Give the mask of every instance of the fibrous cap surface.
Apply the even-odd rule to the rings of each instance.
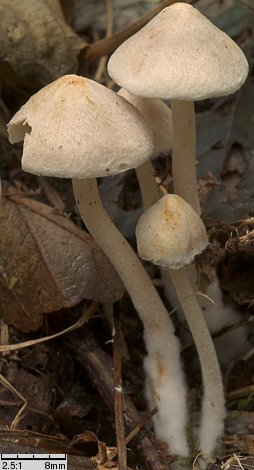
[[[176,3],[163,10],[138,32],[123,43],[114,53],[109,60],[108,67],[109,75],[115,80],[117,84],[134,94],[141,96],[165,99],[192,100],[199,100],[231,94],[240,88],[246,79],[248,72],[248,63],[242,51],[234,41],[214,25],[196,9],[185,3]]]
[[[153,152],[153,136],[139,112],[129,103],[114,92],[91,80],[74,75],[66,75],[48,85],[32,96],[26,104],[17,112],[8,125],[9,140],[12,144],[24,140],[22,166],[24,170],[34,174],[62,177],[89,178],[113,175],[138,166],[151,156]]]
[[[208,241],[205,227],[200,217],[190,205],[183,199],[179,196],[171,194],[167,194],[143,213],[138,222],[136,229],[136,235],[139,255],[142,258],[167,269],[178,269],[190,263],[197,254],[199,254],[206,248]]]

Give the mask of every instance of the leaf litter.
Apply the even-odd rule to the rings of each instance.
[[[88,455],[90,447],[84,441],[107,443],[106,448],[115,443],[113,414],[104,410],[104,402],[99,396],[105,384],[102,379],[104,371],[110,376],[112,367],[108,357],[112,353],[110,343],[111,334],[106,324],[102,306],[89,323],[89,328],[96,336],[89,340],[89,331],[83,327],[65,338],[63,342],[56,338],[52,342],[37,344],[31,337],[40,335],[54,336],[56,331],[54,320],[63,326],[76,324],[81,315],[86,298],[108,303],[120,299],[119,308],[127,315],[122,322],[131,358],[137,363],[135,368],[125,360],[123,366],[123,384],[139,407],[144,407],[144,399],[140,397],[143,381],[141,364],[144,350],[140,340],[142,329],[125,296],[120,300],[124,290],[108,262],[84,231],[79,229],[64,216],[55,214],[53,210],[32,199],[8,196],[2,200],[0,227],[0,311],[5,321],[9,323],[10,341],[14,343],[35,342],[30,356],[29,349],[11,351],[0,363],[2,374],[28,402],[26,413],[20,422],[18,431],[0,430],[0,445],[11,437],[24,445],[39,443],[43,450],[66,449],[71,453],[79,452]],[[211,242],[211,261],[218,265],[221,285],[226,293],[240,306],[245,316],[253,311],[253,239],[252,235],[253,191],[253,79],[251,70],[249,81],[236,96],[198,104],[198,169],[204,196],[204,206]],[[77,71],[79,54],[83,47],[89,52],[88,39],[93,47],[93,25],[82,24],[82,38],[64,24],[60,43],[68,45],[65,51],[59,49],[54,37],[49,44],[53,52],[49,59],[35,53],[40,37],[31,45],[29,50],[17,51],[23,58],[5,56],[0,69],[0,73],[4,86],[4,96],[12,114],[16,106],[15,97],[20,101],[27,99],[19,93],[28,88],[36,89],[38,82],[45,83],[64,73],[61,64],[55,60],[55,51],[60,51],[59,58],[64,58],[66,70]],[[253,18],[246,6],[235,0],[220,2],[200,0],[198,6],[209,8],[215,22],[239,42],[251,60],[253,56]],[[139,202],[128,200],[133,187],[131,174],[126,179],[102,181],[101,187],[105,203],[130,239],[139,211]],[[241,400],[229,401],[233,411],[229,416],[226,435],[223,439],[229,450],[253,451],[253,400],[247,396],[244,405]],[[253,380],[253,363],[251,359],[243,364],[238,361],[227,374],[227,391],[250,390]],[[0,392],[0,425],[10,427],[22,404],[14,401],[5,389]],[[1,134],[0,139],[3,143],[5,169],[2,174],[13,184],[18,166],[10,156],[16,153],[6,145],[6,137]],[[107,460],[104,444],[98,445],[93,455],[103,452],[93,464],[91,459],[82,460],[81,468],[104,468],[116,464]],[[56,31],[63,18],[57,2],[47,2],[51,7]],[[88,370],[92,362],[101,372],[101,376]],[[84,258],[76,270],[74,261],[80,256],[79,247]],[[77,430],[83,438],[74,441],[77,448],[70,443]],[[96,47],[89,57],[90,63],[99,56]],[[29,187],[34,178],[22,175],[23,180]],[[25,66],[22,59],[28,54],[32,65]],[[133,468],[140,461],[146,466],[140,455],[134,458]],[[88,428],[94,432],[94,436],[81,432]],[[154,468],[169,468],[169,462],[163,464]],[[99,75],[102,82],[106,81],[105,71]],[[40,33],[42,42],[45,38],[46,28]],[[199,384],[195,377],[195,386],[198,391]],[[31,389],[27,390],[26,384],[31,382]],[[42,406],[36,408],[36,398]],[[98,342],[103,348],[97,352]],[[57,189],[62,196],[60,183]],[[90,273],[92,278],[83,280]],[[31,333],[40,327],[39,333]],[[162,445],[160,451],[166,455]],[[67,438],[60,437],[61,431]]]
[[[49,207],[31,199],[13,197],[9,200],[2,198],[0,217],[0,236],[1,240],[0,251],[0,273],[1,277],[0,290],[0,307],[1,315],[6,322],[24,331],[32,331],[37,329],[41,326],[43,319],[42,314],[52,312],[78,304],[83,298],[94,299],[100,302],[113,302],[119,299],[124,291],[123,285],[107,259],[88,234],[78,229],[71,221],[54,213]]]
[[[42,85],[54,80],[67,73],[72,73],[78,70],[78,56],[81,50],[85,48],[86,44],[84,40],[77,35],[75,33],[70,26],[66,24],[60,4],[58,0],[38,0],[34,3],[29,0],[0,0],[0,15],[1,19],[0,30],[1,51],[0,52],[0,77],[4,83],[7,79],[9,84],[18,85],[18,79],[28,85],[31,80]]]

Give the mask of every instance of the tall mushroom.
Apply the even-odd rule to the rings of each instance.
[[[137,33],[124,42],[113,54],[108,63],[109,74],[119,86],[123,87],[133,94],[144,97],[167,99],[171,100],[173,131],[173,148],[172,163],[174,192],[189,202],[196,212],[200,213],[196,176],[195,124],[194,107],[193,101],[230,94],[239,89],[246,79],[248,71],[248,63],[241,49],[224,33],[217,28],[205,17],[189,4],[178,2],[164,9]],[[203,408],[200,436],[202,450],[210,452],[213,448],[215,441],[214,436],[209,437],[210,416],[212,411],[212,399],[208,408],[209,413],[205,412],[206,399]],[[178,270],[172,278],[177,293],[183,280],[189,283],[187,271]],[[213,349],[214,367],[211,371],[219,378],[218,389],[222,390],[221,378],[218,372],[218,364]],[[196,312],[203,323],[201,312],[196,300]],[[221,431],[219,419],[217,437]],[[185,314],[188,306],[185,301]]]
[[[117,94],[90,80],[72,75],[67,75],[45,87],[36,94],[17,112],[8,125],[9,139],[12,144],[24,139],[22,166],[25,171],[40,175],[72,178],[75,197],[81,216],[90,232],[116,269],[122,280],[144,325],[144,338],[147,350],[146,363],[150,361],[162,365],[160,377],[161,381],[169,384],[168,390],[178,391],[177,402],[170,401],[169,396],[157,397],[156,405],[169,400],[168,405],[172,410],[172,416],[177,416],[176,420],[165,423],[170,437],[170,450],[181,455],[188,455],[188,448],[186,434],[186,389],[181,365],[179,343],[174,333],[174,326],[159,296],[142,264],[127,242],[114,225],[103,208],[97,188],[96,177],[113,175],[142,164],[153,153],[153,139],[141,116],[133,106]],[[168,346],[161,352],[161,342]]]
[[[173,156],[172,160],[174,192],[187,200],[198,213],[200,212],[196,179],[195,123],[194,108],[194,101],[226,95],[233,93],[240,88],[246,79],[248,71],[248,63],[241,49],[223,32],[215,26],[196,9],[189,4],[178,2],[164,9],[138,32],[123,43],[113,54],[108,63],[108,72],[118,85],[138,96],[166,99],[170,99],[171,103],[173,127]]]

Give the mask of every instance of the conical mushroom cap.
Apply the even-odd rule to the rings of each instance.
[[[62,177],[89,178],[113,175],[138,166],[150,157],[153,152],[153,136],[139,112],[129,103],[114,92],[91,80],[74,75],[66,75],[47,86],[31,97],[27,103],[18,111],[8,124],[9,139],[12,144],[24,140],[22,166],[24,170],[34,174]]]
[[[118,92],[119,95],[123,97],[138,109],[138,110],[153,133],[154,139],[154,157],[158,156],[161,153],[168,153],[172,146],[172,113],[170,108],[162,100],[153,98],[145,98],[134,95],[130,93],[122,87]]]
[[[114,53],[109,60],[108,67],[109,75],[115,80],[117,84],[134,94],[141,96],[168,99],[188,100],[192,101],[231,94],[240,88],[246,79],[248,71],[248,63],[243,53],[236,43],[214,25],[196,9],[185,3],[176,3],[163,10],[138,32],[123,43]]]
[[[138,250],[140,257],[166,269],[178,269],[188,264],[207,247],[208,241],[205,227],[201,219],[194,209],[184,199],[177,195],[167,194],[143,213],[139,219],[136,228],[136,234]]]

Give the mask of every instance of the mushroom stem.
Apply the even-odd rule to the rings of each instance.
[[[186,388],[180,358],[180,344],[174,333],[174,326],[152,282],[142,264],[130,246],[109,218],[102,205],[98,191],[96,179],[81,180],[73,179],[73,188],[75,197],[80,214],[88,230],[108,257],[121,278],[144,325],[144,339],[147,350],[147,355],[145,359],[145,368],[149,375],[150,389],[156,391],[155,397],[148,391],[151,406],[158,406],[157,419],[163,429],[167,429],[168,442],[171,452],[184,456],[188,455],[188,448],[186,436],[187,409],[186,402]]]
[[[152,163],[149,159],[146,162],[136,168],[136,174],[138,181],[141,194],[143,209],[145,210],[153,204],[158,201],[161,195],[157,184],[153,175],[154,171]]]
[[[165,283],[172,283],[190,328],[198,353],[201,366],[204,389],[204,396],[202,404],[202,415],[200,429],[199,433],[200,447],[203,452],[212,453],[216,445],[217,438],[220,437],[223,431],[223,422],[225,417],[224,396],[222,379],[220,369],[213,342],[208,328],[205,321],[193,287],[196,283],[197,277],[197,273],[193,264],[178,270],[162,270]],[[156,193],[157,186],[147,167],[140,168],[143,172],[147,172],[146,176],[143,174],[139,181],[144,207],[145,209],[151,206]],[[147,188],[143,191],[142,185],[144,180],[150,185],[152,197],[150,197]],[[193,193],[197,195],[197,192],[193,191]],[[193,164],[194,172],[195,168]]]
[[[171,100],[173,139],[172,162],[172,171],[173,177],[174,193],[180,196],[184,199],[200,214],[200,208],[197,185],[196,168],[196,138],[194,101],[186,102],[188,101]]]
[[[204,397],[202,405],[201,425],[199,435],[200,448],[202,452],[210,454],[213,452],[216,446],[216,442],[223,432],[225,413],[223,384],[220,370],[213,342],[202,314],[201,309],[194,293],[192,285],[188,276],[186,267],[178,270],[169,270],[172,283],[180,300],[196,346],[200,361],[204,386]]]

